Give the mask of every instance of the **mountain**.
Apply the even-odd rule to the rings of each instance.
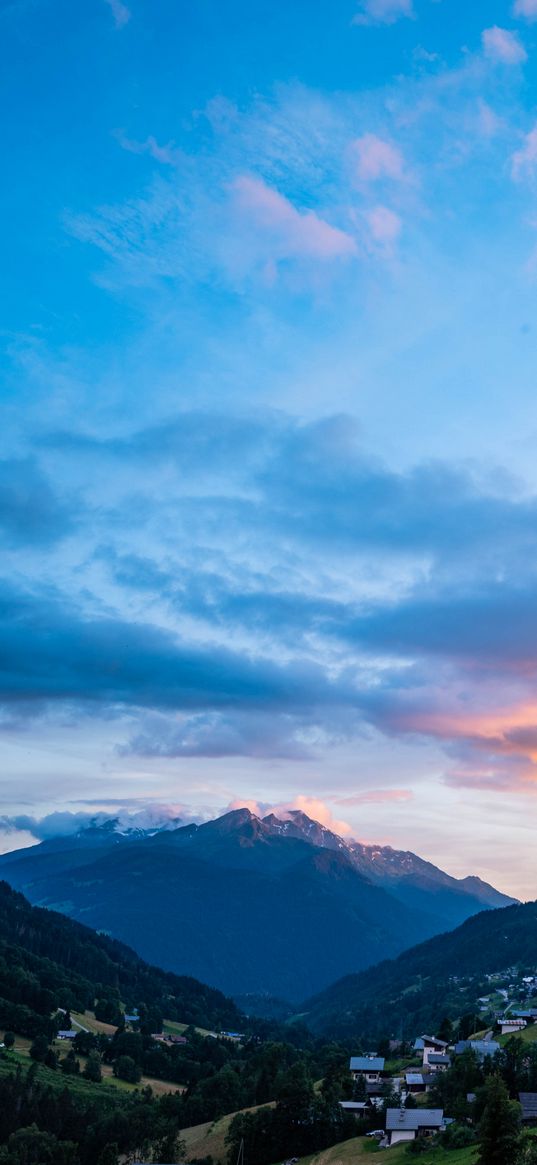
[[[103,827],[86,829],[76,837],[57,839],[0,858],[0,875],[36,903],[52,907],[132,944],[145,959],[209,982],[230,994],[264,993],[293,1001],[312,995],[343,974],[359,970],[458,923],[487,906],[495,896],[503,905],[511,901],[476,879],[470,888],[412,854],[348,842],[297,810],[282,820],[271,814],[262,819],[242,808],[200,825],[191,824],[134,838]]]
[[[61,1006],[82,1010],[93,1008],[95,998],[116,998],[126,1004],[128,1011],[143,1004],[161,1009],[168,1018],[219,1030],[240,1025],[240,1014],[234,1004],[219,992],[188,977],[180,977],[148,965],[132,950],[118,941],[99,934],[59,913],[31,906],[21,894],[12,890],[5,882],[0,882],[0,1028],[11,1027],[23,1034],[33,1035],[49,1026],[51,1014]]]
[[[407,950],[394,960],[388,960],[365,972],[345,977],[303,1005],[303,1018],[314,1031],[344,1036],[354,1035],[375,1040],[385,1035],[411,1037],[422,1031],[435,1031],[444,1016],[455,1018],[465,1013],[477,1011],[479,997],[491,990],[486,976],[515,968],[535,975],[537,967],[537,901],[486,911],[471,918],[454,930]]]

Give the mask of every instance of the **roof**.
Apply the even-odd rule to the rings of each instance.
[[[356,1056],[350,1058],[350,1071],[377,1071],[379,1072],[384,1070],[385,1058],[376,1056]]]
[[[405,1080],[408,1085],[419,1085],[424,1083],[423,1073],[409,1072],[405,1074]]]
[[[67,1030],[62,1030],[58,1031],[57,1035],[61,1038],[74,1038],[77,1034],[76,1030],[71,1029]]]
[[[361,1111],[368,1109],[369,1111],[369,1107],[366,1101],[346,1100],[348,1101],[339,1101],[339,1105],[345,1110],[352,1111],[358,1110]]]
[[[443,1109],[415,1109],[396,1108],[386,1110],[386,1131],[394,1131],[399,1129],[416,1131],[420,1128],[440,1128],[443,1123]]]
[[[492,1056],[499,1050],[500,1046],[495,1040],[460,1040],[455,1046],[455,1054],[461,1054],[468,1050],[474,1051],[479,1057]]]
[[[428,1058],[429,1064],[448,1065],[450,1064],[450,1057],[444,1054],[438,1053],[431,1053]]]
[[[522,1120],[534,1119],[537,1120],[537,1093],[533,1092],[521,1092],[519,1095],[519,1100],[522,1107]]]

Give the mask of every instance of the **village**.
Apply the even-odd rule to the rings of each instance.
[[[428,1106],[427,1095],[435,1091],[439,1074],[446,1072],[458,1057],[470,1051],[480,1065],[484,1065],[489,1057],[491,1062],[510,1037],[519,1037],[529,1044],[537,1042],[537,980],[537,974],[523,974],[515,968],[485,976],[491,992],[478,998],[475,1022],[485,1021],[486,1025],[482,1030],[475,1030],[467,1038],[451,1041],[426,1034],[418,1035],[413,1042],[408,1057],[401,1056],[404,1046],[401,1041],[390,1040],[390,1060],[374,1052],[349,1057],[349,1068],[354,1084],[354,1098],[340,1101],[341,1108],[361,1118],[378,1114],[379,1128],[367,1132],[366,1136],[376,1139],[379,1148],[386,1149],[398,1144],[430,1139],[446,1131],[456,1119],[441,1108]],[[537,1127],[537,1092],[518,1092],[522,1127]],[[466,1099],[470,1107],[475,1098],[474,1093],[466,1093]]]

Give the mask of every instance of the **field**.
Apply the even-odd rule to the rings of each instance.
[[[366,1165],[366,1159],[369,1159],[369,1165],[373,1165],[372,1157],[376,1159],[379,1155],[390,1165],[408,1165],[413,1158],[408,1152],[405,1145],[399,1145],[387,1150],[379,1150],[370,1140],[361,1137],[352,1139],[307,1157],[300,1159],[300,1165],[359,1165]],[[421,1153],[418,1159],[421,1165],[473,1165],[476,1150],[472,1147],[464,1149],[449,1151],[437,1148]]]
[[[212,1156],[215,1165],[220,1162],[224,1165],[227,1159],[227,1150],[225,1144],[225,1139],[231,1122],[236,1113],[232,1113],[213,1122],[209,1122],[191,1127],[181,1131],[181,1140],[185,1142],[187,1152],[186,1157],[187,1163],[193,1159]],[[246,1112],[256,1111],[255,1107],[240,1110]],[[272,1107],[272,1105],[266,1105],[265,1107]]]
[[[131,1092],[150,1085],[156,1097],[171,1092],[184,1092],[183,1086],[144,1075],[139,1084],[135,1085],[114,1077],[111,1065],[101,1064],[103,1080],[100,1084],[95,1084],[82,1078],[70,1076],[66,1078],[60,1070],[53,1070],[44,1066],[39,1066],[39,1076],[44,1079],[53,1087],[64,1088],[67,1080],[70,1088],[74,1087],[85,1092],[96,1089],[116,1092]],[[5,1058],[0,1060],[0,1075],[5,1075],[18,1065],[27,1069],[33,1062],[30,1057],[29,1051],[32,1040],[16,1035],[14,1049],[5,1054]],[[53,1045],[57,1052],[64,1055],[68,1050],[68,1046],[65,1042],[57,1040]],[[78,1056],[82,1070],[86,1062],[85,1056]],[[90,1030],[88,1022],[84,1024]],[[86,1020],[88,1016],[81,1017]]]

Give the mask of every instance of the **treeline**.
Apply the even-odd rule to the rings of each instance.
[[[26,1074],[20,1070],[0,1079],[0,1165],[117,1165],[119,1154],[132,1158],[159,1161],[175,1161],[180,1159],[181,1153],[176,1122],[151,1095],[150,1090],[126,1096],[118,1093],[117,1098],[95,1092],[95,1097],[90,1099],[72,1091],[67,1087],[61,1090],[51,1087],[37,1077],[37,1066],[33,1066]]]
[[[92,1007],[97,999],[98,1014],[112,1022],[120,1022],[122,1003],[128,1012],[140,1006],[171,1019],[217,1030],[240,1027],[241,1018],[236,1006],[221,993],[187,976],[180,976],[149,966],[127,947],[55,912],[32,907],[22,895],[14,891],[4,882],[0,882],[0,1027],[8,1027],[30,1037],[43,1031],[47,1034],[51,1027],[46,1023],[57,1008],[83,1011]]]

